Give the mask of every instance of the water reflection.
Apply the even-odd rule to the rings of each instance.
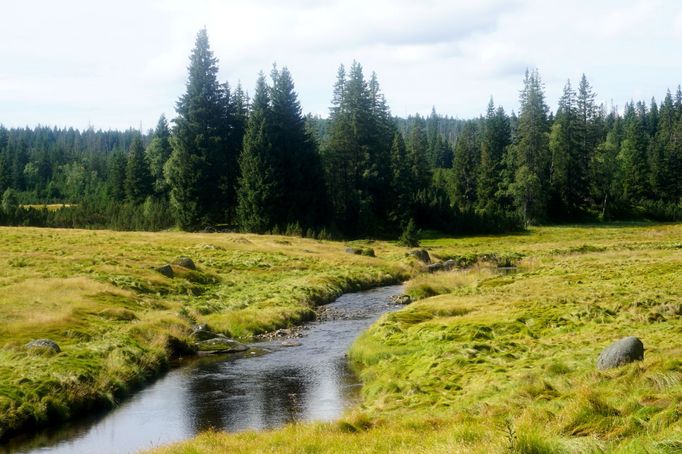
[[[358,398],[359,383],[348,368],[345,353],[356,336],[365,329],[382,313],[395,308],[388,304],[389,297],[402,291],[399,285],[343,296],[333,303],[334,312],[343,319],[311,323],[297,347],[283,347],[280,342],[262,343],[258,347],[269,351],[264,355],[253,355],[249,352],[238,356],[208,357],[197,359],[185,366],[174,370],[102,418],[80,422],[58,431],[44,432],[29,441],[3,448],[27,452],[56,453],[126,453],[187,438],[210,428],[232,431],[272,428],[294,421],[329,420],[336,418]]]

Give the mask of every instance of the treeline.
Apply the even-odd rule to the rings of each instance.
[[[491,100],[485,116],[467,121],[432,114],[401,119],[393,117],[374,73],[367,79],[358,63],[339,68],[328,119],[303,115],[289,70],[274,67],[268,78],[261,72],[253,96],[219,81],[217,61],[210,49],[206,30],[201,30],[192,51],[185,94],[178,100],[172,127],[162,115],[154,131],[95,132],[44,128],[0,130],[0,220],[2,224],[154,230],[177,226],[186,230],[215,229],[298,234],[310,236],[395,236],[413,220],[419,227],[454,233],[515,231],[530,223],[569,222],[608,219],[682,220],[682,92],[667,93],[662,103],[629,102],[621,113],[597,104],[594,92],[584,75],[575,90],[568,81],[555,114],[549,111],[538,71],[526,72],[518,114],[508,114]],[[59,209],[39,209],[32,204],[69,204]]]

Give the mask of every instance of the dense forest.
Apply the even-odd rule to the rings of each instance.
[[[596,94],[584,75],[576,87],[567,81],[555,113],[546,104],[543,84],[537,70],[526,72],[521,92],[519,113],[508,113],[491,99],[484,116],[470,120],[453,119],[433,112],[427,117],[394,118],[374,73],[366,77],[359,63],[339,67],[328,118],[303,116],[289,69],[274,67],[268,77],[260,73],[253,96],[219,81],[217,61],[210,49],[206,30],[201,30],[192,51],[185,93],[176,102],[176,116],[170,123],[162,115],[154,131],[84,131],[43,127],[0,129],[0,224],[17,225],[155,230],[177,226],[185,230],[237,230],[262,233],[271,232],[320,237],[394,236],[410,225],[452,233],[514,231],[529,224],[624,219],[682,220],[682,91],[668,92],[661,102],[628,102],[621,112],[596,104]]]

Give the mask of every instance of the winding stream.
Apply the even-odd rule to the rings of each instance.
[[[391,286],[342,296],[326,307],[324,319],[306,325],[302,337],[284,341],[292,346],[284,346],[282,340],[252,344],[255,349],[240,356],[215,356],[196,359],[172,371],[106,414],[50,431],[45,431],[20,444],[10,445],[11,451],[38,453],[128,453],[188,438],[209,428],[231,431],[272,428],[295,421],[333,420],[357,400],[360,383],[348,368],[345,355],[353,340],[381,314],[397,308],[389,302],[390,296],[402,293],[402,286]]]

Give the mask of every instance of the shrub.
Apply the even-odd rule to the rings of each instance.
[[[399,239],[399,243],[407,247],[418,247],[420,243],[418,238],[419,232],[413,219],[410,219],[402,233]]]

